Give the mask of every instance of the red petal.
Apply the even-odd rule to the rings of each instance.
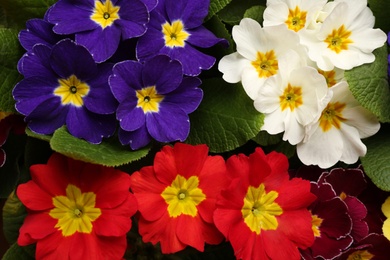
[[[176,173],[181,175],[187,179],[192,176],[198,176],[204,166],[205,161],[208,157],[208,149],[207,145],[203,144],[197,145],[195,146],[187,144],[181,143],[176,143],[173,148],[174,152],[176,167],[177,171]],[[158,172],[157,168],[155,172]]]
[[[35,214],[28,214],[25,219],[19,231],[18,244],[22,246],[28,245],[33,243],[46,237],[53,233],[57,233],[55,226],[57,224],[57,220],[50,217],[48,213],[39,213]]]
[[[199,178],[199,188],[202,189],[203,193],[206,194],[206,198],[216,198],[220,193],[220,191],[228,185],[228,178],[226,178],[226,167],[224,159],[220,156],[209,156],[206,160],[202,169],[198,176]]]
[[[154,160],[154,169],[156,178],[162,183],[166,185],[171,185],[171,184],[178,174],[185,174],[183,173],[179,173],[177,168],[176,163],[175,153],[172,147],[168,146],[164,146],[161,151],[156,154]]]
[[[321,257],[321,256],[326,259],[332,259],[336,257],[341,254],[341,252],[348,248],[351,245],[353,241],[352,237],[350,236],[336,240],[329,237],[325,234],[322,234],[321,237],[317,237],[314,244],[311,246],[312,254],[313,257]]]
[[[238,223],[232,225],[228,235],[228,239],[230,242],[237,258],[238,259],[249,260],[253,259],[253,252],[256,250],[264,250],[262,244],[257,243],[262,241],[258,239],[260,237],[255,233],[250,231],[246,224],[242,220]]]
[[[311,186],[309,181],[304,180],[297,178],[293,178],[292,180],[288,181],[283,185],[275,190],[278,192],[278,196],[275,201],[281,206],[284,211],[297,209],[304,208],[308,207],[316,198],[316,196],[310,192]],[[268,186],[265,187],[268,188]]]
[[[203,220],[209,223],[213,223],[213,213],[216,207],[216,201],[215,199],[207,198],[203,201],[198,205],[197,204],[197,209],[199,214]]]
[[[56,231],[51,235],[37,242],[36,251],[36,256],[35,254],[36,259],[50,260],[53,259],[70,259],[70,249],[72,241],[72,236],[66,237],[62,236],[60,231]]]
[[[143,167],[140,171],[134,172],[131,176],[131,188],[132,190],[135,194],[140,193],[151,193],[160,195],[164,190],[167,186],[171,185],[171,183],[167,184],[164,184],[159,181],[156,177],[154,172],[153,167],[149,166],[145,167]]]
[[[300,260],[300,254],[296,245],[291,241],[283,234],[277,230],[268,230],[266,231],[262,231],[263,241],[266,252],[270,259],[279,260],[291,259],[291,260],[295,259]]]
[[[44,210],[48,210],[54,208],[51,195],[46,192],[39,187],[36,183],[32,181],[28,181],[27,183],[21,184],[18,186],[17,191],[17,195],[18,197],[25,206],[31,210],[40,211]]]
[[[239,223],[243,222],[242,212],[238,210],[234,210],[218,208],[214,211],[214,222],[219,231],[224,234],[224,235],[227,239],[232,227],[239,224]]]
[[[176,232],[177,236],[182,243],[193,247],[199,251],[203,252],[204,250],[204,242],[205,244],[204,238],[202,232],[203,230],[202,225],[203,225],[202,221],[198,215],[198,217],[194,217],[183,215],[182,215],[177,218],[177,225]]]
[[[249,176],[251,173],[251,169],[249,161],[249,157],[243,154],[237,154],[239,155],[234,155],[227,159],[226,163],[227,173],[227,174],[231,179],[238,178],[242,179],[243,182],[245,186],[249,186]]]

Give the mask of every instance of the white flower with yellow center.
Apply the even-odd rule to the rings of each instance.
[[[303,141],[297,145],[297,152],[298,156],[303,163],[307,165],[317,165],[323,168],[328,168],[340,161],[350,164],[354,163],[362,156],[366,155],[366,147],[360,139],[374,135],[379,130],[380,125],[376,117],[370,112],[362,107],[354,97],[350,91],[346,81],[342,81],[331,88],[333,96],[323,111],[318,121],[310,125],[306,129],[306,135]]]
[[[331,70],[335,67],[346,70],[348,70],[366,63],[370,63],[374,61],[375,57],[372,52],[383,45],[387,38],[385,33],[379,29],[373,29],[375,18],[370,10],[367,6],[367,0],[335,0],[331,9],[333,9],[327,16],[321,25],[315,31],[306,31],[301,34],[301,41],[308,49],[308,54],[311,59],[316,62],[319,68],[323,70]]]
[[[268,0],[266,8],[263,15],[264,19],[263,26],[270,26],[283,24],[287,26],[288,29],[298,32],[305,28],[309,25],[311,21],[315,19],[320,11],[324,6],[328,0],[318,0],[314,1],[302,0]]]
[[[278,74],[279,70],[278,60],[289,50],[295,50],[303,57],[307,56],[304,48],[300,45],[298,36],[294,32],[289,30],[283,25],[266,27],[262,28],[258,22],[249,18],[245,18],[241,20],[240,24],[233,27],[232,35],[237,47],[237,52],[233,53],[222,58],[219,64],[218,68],[223,74],[223,79],[230,83],[236,83],[241,81],[245,91],[251,99],[255,100],[259,90],[267,79]]]
[[[257,98],[254,103],[256,109],[265,115],[264,124],[261,130],[265,130],[271,134],[277,134],[284,131],[283,140],[287,140],[294,145],[302,141],[305,134],[305,126],[317,120],[330,97],[331,93],[328,88],[325,78],[315,69],[309,66],[305,66],[296,52],[291,51],[279,61],[279,72],[278,76],[268,79],[260,90]]]

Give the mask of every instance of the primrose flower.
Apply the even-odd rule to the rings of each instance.
[[[103,62],[112,56],[118,47],[120,40],[138,37],[145,33],[149,19],[148,7],[140,0],[66,0],[60,0],[48,10],[47,18],[49,22],[54,24],[53,31],[58,34],[75,34],[75,38],[76,42],[86,47],[97,62]],[[152,2],[156,3],[156,0],[148,0],[147,2],[150,7],[154,5]]]
[[[382,230],[385,237],[389,240],[390,240],[390,197],[388,197],[384,203],[382,205],[382,211],[386,218],[386,219],[383,224]]]
[[[353,96],[348,87],[347,82],[342,81],[331,88],[333,96],[323,111],[318,121],[308,126],[307,127],[305,139],[297,145],[297,152],[298,156],[303,163],[307,165],[313,164],[318,165],[322,168],[328,168],[340,161],[350,164],[354,163],[362,156],[366,154],[366,147],[360,139],[365,138],[373,135],[379,131],[380,125],[378,119],[370,112],[362,107]]]
[[[310,182],[297,178],[289,179],[287,157],[280,153],[272,152],[267,155],[258,147],[254,153],[248,156],[241,154],[229,158],[226,164],[228,177],[232,178],[229,186],[221,191],[221,195],[217,199],[217,207],[214,213],[214,220],[217,227],[231,244],[237,258],[245,260],[254,259],[300,259],[298,248],[306,248],[312,245],[314,238],[312,227],[311,213],[306,209],[316,198],[310,191]]]
[[[113,69],[113,74],[109,80],[112,91],[115,97],[120,103],[117,110],[116,116],[120,123],[119,138],[122,144],[130,144],[131,149],[137,149],[146,145],[150,142],[152,138],[160,142],[169,142],[178,140],[183,141],[186,139],[189,133],[190,125],[188,114],[194,111],[198,106],[202,100],[203,94],[202,90],[198,87],[201,83],[199,79],[194,77],[183,77],[182,66],[178,61],[172,60],[167,55],[158,55],[143,64],[135,61],[126,61],[116,64]]]
[[[257,110],[265,115],[264,122],[262,129],[271,134],[277,134],[284,131],[283,140],[287,140],[294,145],[302,141],[305,135],[305,127],[318,119],[323,109],[331,96],[325,78],[315,69],[311,67],[301,65],[301,60],[298,54],[293,51],[289,51],[285,55],[279,62],[279,72],[275,77],[271,77],[265,81],[263,87],[259,90],[258,95],[253,104]]]
[[[264,18],[263,27],[284,24],[289,29],[293,31],[298,32],[305,28],[311,23],[326,4],[327,0],[308,1],[306,0],[268,0],[266,8],[263,15]]]
[[[108,80],[113,65],[107,64],[96,64],[91,55],[86,48],[68,39],[64,39],[51,48],[42,44],[35,44],[33,49],[24,56],[19,67],[25,78],[16,85],[13,91],[13,96],[16,101],[16,110],[26,116],[25,120],[32,131],[41,134],[51,134],[57,129],[66,124],[69,132],[77,138],[82,138],[92,143],[100,143],[103,137],[110,137],[115,132],[115,118],[114,113],[118,104],[109,89]]]
[[[363,239],[341,254],[337,259],[340,260],[344,260],[363,259],[361,260],[370,259],[382,259],[384,260],[389,258],[389,251],[390,243],[383,235],[379,234],[371,233]]]
[[[139,205],[139,231],[144,242],[151,242],[155,244],[160,241],[162,253],[172,253],[182,250],[188,245],[200,251],[204,251],[204,244],[219,244],[223,239],[223,235],[215,228],[212,215],[215,208],[216,198],[220,191],[227,183],[225,162],[221,156],[208,156],[208,147],[204,145],[191,146],[187,144],[177,143],[173,146],[164,146],[161,151],[156,154],[153,166],[147,166],[131,175],[131,187]]]
[[[136,51],[137,57],[139,61],[146,61],[159,54],[166,54],[172,59],[180,61],[183,67],[183,74],[191,76],[196,76],[200,74],[202,70],[209,70],[214,64],[216,59],[201,52],[198,48],[209,48],[219,43],[227,44],[227,40],[217,38],[213,33],[205,28],[202,24],[204,18],[208,15],[209,0],[196,1],[190,0],[165,0],[159,2],[155,10],[151,14],[147,32],[138,40]]]
[[[22,203],[27,207],[28,213],[21,228],[17,242],[22,247],[36,242],[36,259],[57,259],[61,258],[72,259],[122,259],[126,248],[126,234],[131,228],[131,217],[137,210],[137,203],[134,195],[129,192],[130,184],[130,178],[128,174],[115,169],[73,160],[58,154],[53,154],[46,164],[33,165],[30,169],[32,180],[18,186],[17,194]]]
[[[311,59],[316,62],[319,68],[326,71],[332,70],[335,66],[346,71],[360,65],[373,62],[375,57],[372,51],[384,45],[387,38],[385,33],[379,29],[373,29],[375,18],[370,10],[367,6],[367,0],[336,0],[331,4],[335,5],[323,22],[315,31],[307,31],[300,34],[302,43],[308,48],[308,54]]]
[[[295,50],[304,59],[307,57],[306,52],[300,44],[298,36],[293,32],[289,30],[283,25],[266,27],[262,28],[260,24],[254,20],[249,18],[245,18],[241,20],[240,24],[233,27],[232,35],[237,47],[237,52],[228,55],[222,58],[219,63],[218,68],[223,74],[223,79],[230,83],[236,83],[241,81],[245,91],[250,98],[254,100],[257,98],[258,92],[262,87],[267,79],[279,73],[279,62],[282,56],[289,50]]]

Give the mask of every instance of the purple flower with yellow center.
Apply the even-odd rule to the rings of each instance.
[[[97,62],[103,62],[112,56],[116,50],[121,39],[126,39],[138,37],[145,33],[147,24],[149,20],[148,8],[141,0],[59,0],[48,12],[48,21],[55,24],[53,29],[55,33],[62,34],[71,34],[75,33],[76,42],[82,44],[90,51]],[[146,3],[151,8],[153,7],[155,0],[147,0]]]
[[[200,1],[182,0],[166,0],[160,1],[154,11],[150,13],[150,20],[147,31],[139,40],[137,44],[137,58],[141,61],[147,60],[159,54],[165,54],[169,56],[173,59],[181,62],[183,67],[183,71],[185,75],[195,76],[200,74],[201,70],[209,70],[214,64],[216,59],[199,51],[197,48],[209,48],[218,43],[228,44],[225,39],[219,39],[202,25],[204,19],[208,13],[209,0]]]
[[[189,133],[190,125],[188,114],[194,111],[198,106],[202,100],[203,94],[202,90],[197,87],[202,83],[197,77],[183,77],[182,67],[179,61],[171,60],[167,55],[159,55],[144,63],[133,61],[126,61],[116,64],[113,69],[113,74],[109,80],[111,89],[115,97],[120,103],[117,110],[117,118],[120,124],[119,134],[119,138],[122,144],[129,144],[132,149],[137,149],[146,145],[153,139],[160,142],[183,141],[186,139]]]
[[[31,52],[24,55],[20,69],[25,78],[16,85],[13,91],[13,96],[16,101],[16,108],[18,112],[26,116],[25,120],[32,131],[41,134],[50,134],[65,124],[72,135],[78,138],[82,138],[92,143],[100,143],[103,137],[110,137],[115,132],[115,111],[117,107],[117,103],[110,90],[108,80],[113,65],[107,64],[96,64],[91,55],[86,48],[66,38],[50,48],[42,44],[35,44]]]

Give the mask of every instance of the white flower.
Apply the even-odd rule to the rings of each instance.
[[[268,0],[266,8],[263,15],[264,19],[263,23],[264,27],[269,26],[284,24],[291,30],[297,32],[306,27],[314,20],[315,20],[320,16],[320,12],[325,5],[328,0],[317,0],[313,1],[303,0]]]
[[[309,58],[316,62],[319,68],[327,71],[332,70],[334,66],[344,70],[348,70],[360,65],[373,62],[375,57],[372,53],[375,49],[383,46],[387,38],[385,33],[379,29],[373,29],[375,18],[370,10],[367,6],[367,0],[335,0],[330,9],[331,11],[327,16],[320,27],[319,25],[316,30],[306,30],[300,34],[302,44],[307,45]]]
[[[333,96],[329,103],[323,111],[318,121],[307,127],[306,135],[303,141],[297,145],[297,152],[298,156],[303,163],[307,165],[317,165],[323,168],[328,168],[340,161],[350,164],[354,163],[358,160],[359,156],[364,156],[366,153],[366,147],[360,139],[374,135],[379,130],[380,125],[376,117],[370,112],[362,107],[353,96],[349,89],[347,82],[343,81],[330,88],[333,92]]]
[[[279,70],[278,60],[289,50],[294,50],[300,53],[301,57],[307,57],[306,51],[303,46],[299,44],[299,37],[293,32],[289,30],[283,25],[266,27],[262,28],[258,22],[249,18],[245,18],[241,20],[240,24],[233,27],[232,34],[234,40],[237,46],[237,52],[233,53],[222,58],[217,68],[223,73],[223,79],[230,83],[236,83],[241,81],[245,91],[251,99],[255,99],[259,90],[263,85],[267,78],[277,75]]]
[[[314,68],[304,65],[299,56],[296,52],[291,51],[280,59],[280,68],[279,73],[276,77],[268,78],[263,87],[259,90],[259,94],[254,103],[256,109],[265,115],[264,122],[262,129],[271,134],[277,134],[284,131],[283,140],[287,140],[294,145],[302,141],[305,134],[305,126],[317,120],[320,116],[323,109],[331,97],[325,78]]]

